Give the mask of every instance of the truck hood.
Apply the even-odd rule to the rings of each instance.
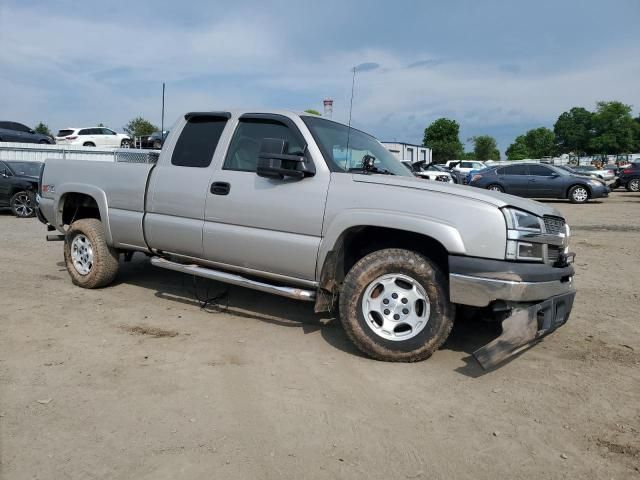
[[[539,216],[548,215],[562,217],[561,213],[556,209],[535,201],[511,195],[468,186],[426,180],[414,177],[408,177],[374,174],[353,174],[352,178],[355,182],[359,182],[404,188],[410,188],[467,198],[471,200],[492,204],[498,208],[509,206],[524,210]]]

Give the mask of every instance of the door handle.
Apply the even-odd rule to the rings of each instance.
[[[226,182],[215,182],[211,184],[210,191],[212,194],[219,195],[225,195],[229,194],[230,190],[230,184]]]

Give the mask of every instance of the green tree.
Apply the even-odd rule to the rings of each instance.
[[[598,102],[596,111],[593,116],[593,120],[594,134],[589,143],[590,148],[592,153],[614,154],[627,153],[637,147],[637,124],[634,120],[631,114],[631,106],[617,101],[609,102]]]
[[[48,126],[42,122],[40,122],[34,127],[34,131],[40,134],[52,136],[52,134]]]
[[[139,116],[133,119],[123,128],[130,136],[135,137],[143,136],[152,134],[154,132],[160,129],[144,118]]]
[[[321,113],[319,111],[312,109],[308,109],[303,112],[308,113],[314,115],[321,116]]]
[[[428,148],[432,149],[432,157],[434,162],[441,163],[448,160],[460,158],[463,153],[463,146],[459,139],[459,125],[456,121],[445,118],[440,118],[435,121],[425,129],[424,136],[423,145]]]
[[[554,156],[556,152],[555,141],[555,133],[546,127],[540,127],[528,131],[525,135],[525,141],[530,158],[535,158],[537,159],[545,157]]]
[[[528,151],[526,140],[524,135],[519,135],[515,140],[507,149],[505,153],[506,153],[508,160],[521,160],[531,158]]]
[[[559,152],[564,153],[589,153],[589,145],[593,135],[594,114],[582,107],[573,107],[569,112],[565,112],[560,115],[554,125],[554,131],[556,138],[556,142]]]
[[[640,151],[640,115],[634,119],[634,120],[636,124],[635,130],[636,128],[636,143],[635,148],[633,148],[634,153],[635,152]]]
[[[500,160],[500,154],[497,147],[497,143],[495,139],[488,135],[481,135],[479,136],[475,136],[470,139],[474,146],[474,158],[481,161],[490,160]]]

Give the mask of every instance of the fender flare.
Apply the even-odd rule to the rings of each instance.
[[[332,221],[328,227],[320,245],[316,267],[316,278],[320,279],[327,259],[331,257],[332,252],[338,248],[347,231],[355,227],[379,227],[405,231],[422,235],[429,237],[438,242],[446,249],[449,254],[466,255],[466,249],[460,233],[453,225],[444,223],[440,220],[421,215],[412,215],[405,212],[358,209],[351,209],[339,213]]]
[[[95,200],[99,210],[101,221],[104,227],[106,240],[108,245],[113,245],[113,241],[111,233],[108,212],[108,205],[106,193],[102,190],[94,186],[84,184],[72,183],[66,183],[55,187],[57,195],[54,204],[54,225],[60,232],[64,233],[63,226],[63,218],[62,216],[64,204],[64,195],[75,193],[87,195]]]

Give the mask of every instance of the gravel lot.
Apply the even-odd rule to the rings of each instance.
[[[73,287],[62,263],[62,243],[44,241],[45,228],[36,220],[20,220],[0,211],[0,478],[5,479],[272,479],[351,479],[640,478],[640,256],[639,195],[616,191],[606,200],[585,205],[554,203],[567,217],[572,229],[579,291],[570,322],[540,344],[495,371],[484,374],[469,354],[492,334],[486,325],[459,321],[448,343],[429,360],[418,364],[387,364],[363,358],[350,344],[335,319],[312,314],[312,306],[234,287],[203,310],[195,297],[215,297],[225,293],[225,286],[152,267],[142,254],[122,266],[116,285],[98,291]]]

